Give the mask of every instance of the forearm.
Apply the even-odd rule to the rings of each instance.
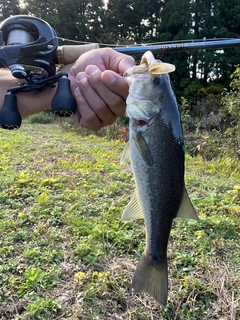
[[[43,91],[39,93],[35,92],[17,93],[16,95],[18,108],[22,117],[25,117],[51,108],[51,102],[54,96],[56,91],[56,87],[51,88],[47,88]],[[7,89],[18,86],[20,81],[12,76],[10,71],[6,69],[0,69],[0,108],[2,107],[4,100],[5,95],[7,94]],[[72,65],[65,65],[61,70],[61,72],[68,72]]]
[[[135,64],[133,57],[119,53],[109,48],[101,48],[88,51],[80,55],[73,64],[64,65],[60,72],[67,72],[71,83],[71,90],[76,102],[76,107],[75,119],[78,124],[82,126],[95,131],[99,130],[104,126],[112,124],[118,117],[124,115],[126,106],[126,98],[128,94],[128,85],[125,79],[120,75]],[[18,107],[20,112],[23,117],[49,109],[57,88],[48,88],[40,93],[20,93],[16,94]],[[8,70],[0,70],[0,109],[2,105],[8,88],[17,87],[19,80],[15,79]]]

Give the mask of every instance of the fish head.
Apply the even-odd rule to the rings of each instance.
[[[155,59],[151,52],[147,51],[143,56],[140,65],[127,69],[123,75],[129,85],[129,94],[126,103],[127,103],[126,114],[129,118],[131,120],[135,122],[135,124],[142,126],[149,123],[153,116],[159,113],[161,108],[162,103],[164,99],[163,83],[166,82],[166,78],[169,78],[168,73],[174,71],[175,67],[172,65]]]

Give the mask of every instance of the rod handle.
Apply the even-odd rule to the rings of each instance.
[[[77,45],[67,45],[61,46],[57,48],[57,57],[58,63],[63,65],[73,63],[79,58],[79,56],[88,51],[99,48],[99,45],[96,43],[91,43],[93,44]]]

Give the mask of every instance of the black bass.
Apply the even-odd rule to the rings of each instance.
[[[146,247],[139,264],[135,272],[132,284],[133,292],[138,293],[144,291],[148,293],[159,303],[164,307],[167,305],[168,284],[167,248],[173,219],[177,217],[189,218],[199,220],[186,190],[184,180],[184,144],[180,116],[176,99],[171,86],[168,72],[174,71],[174,66],[155,59],[149,50],[143,55],[140,66],[135,66],[127,70],[124,75],[130,86],[127,101],[126,114],[129,118],[129,141],[124,150],[121,160],[122,163],[129,155],[136,186],[136,191],[122,214],[122,221],[128,221],[144,217],[146,229]]]

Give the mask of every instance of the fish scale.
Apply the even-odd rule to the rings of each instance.
[[[150,226],[147,233],[147,251],[157,256],[166,254],[169,234],[171,229],[172,221],[176,216],[181,202],[184,183],[184,158],[183,143],[179,144],[172,133],[171,125],[163,122],[160,113],[153,126],[149,127],[143,135],[147,143],[157,147],[150,150],[153,157],[153,166],[148,166],[142,157],[135,145],[134,140],[130,146],[130,150],[131,163],[137,189],[137,192],[145,218],[145,224]],[[145,194],[151,194],[146,200]],[[159,142],[161,143],[161,148],[158,148]],[[160,211],[162,214],[158,215]]]
[[[184,146],[180,116],[175,96],[171,87],[169,75],[166,73],[170,65],[155,60],[152,54],[148,52],[142,57],[145,69],[141,70],[141,65],[126,71],[125,76],[130,85],[126,113],[129,118],[129,143],[124,149],[121,161],[124,161],[129,153],[133,174],[136,186],[136,191],[122,214],[122,221],[128,221],[144,217],[146,232],[146,247],[135,273],[132,282],[133,292],[138,293],[144,291],[148,293],[164,307],[166,307],[168,291],[167,249],[173,218],[180,217],[198,219],[196,212],[187,194],[184,182]],[[149,66],[154,65],[154,76],[146,67],[147,59],[151,59]]]

